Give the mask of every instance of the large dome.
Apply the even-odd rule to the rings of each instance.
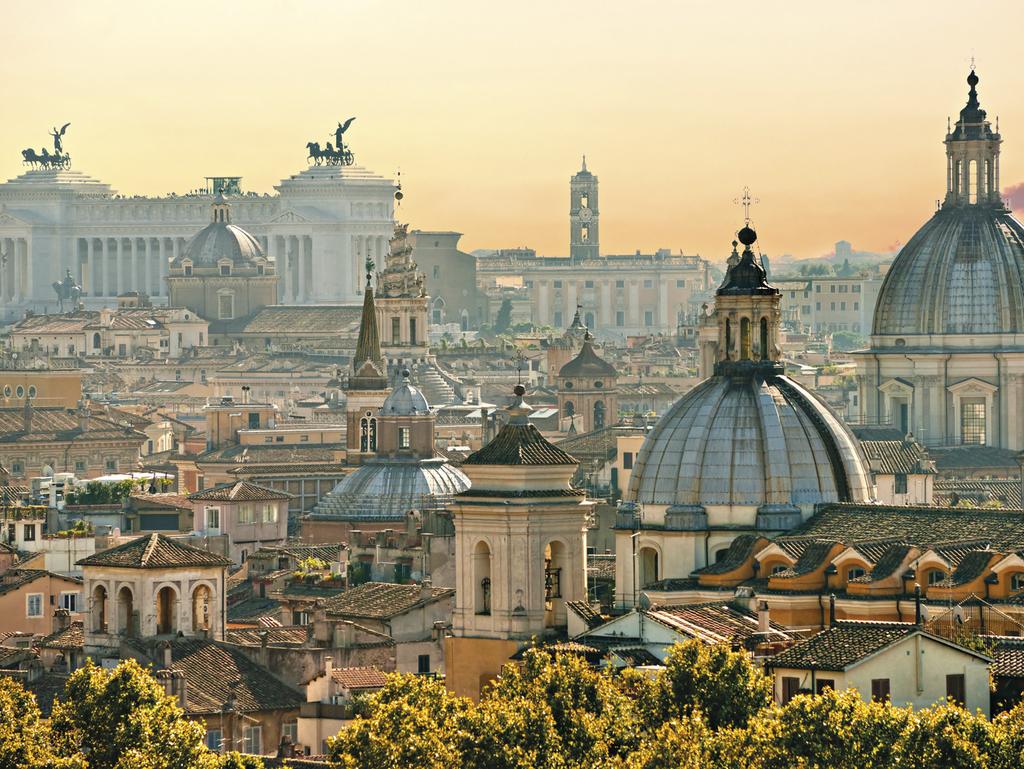
[[[402,520],[410,510],[436,510],[447,506],[454,495],[470,488],[470,482],[466,475],[442,459],[420,460],[380,459],[367,463],[340,481],[334,489],[321,500],[312,514],[313,518]]]
[[[649,433],[638,456],[630,481],[629,498],[637,503],[689,507],[715,505],[756,506],[767,510],[842,501],[865,502],[872,496],[869,471],[854,436],[819,398],[783,375],[764,378],[717,376],[707,379],[676,402]]]
[[[919,335],[1024,333],[1024,226],[1000,205],[963,205],[942,208],[926,223],[901,250],[886,277],[877,299],[873,327],[873,335],[902,337]],[[906,340],[908,346],[919,346],[922,340]]]
[[[182,255],[175,261],[175,265],[186,259],[191,261],[194,266],[215,266],[223,259],[228,259],[236,265],[246,265],[264,257],[263,249],[257,239],[245,229],[231,224],[230,206],[220,191],[212,202],[212,221],[189,241]]]

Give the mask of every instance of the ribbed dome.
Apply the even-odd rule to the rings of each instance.
[[[312,514],[313,518],[321,517],[350,519],[402,519],[409,510],[434,510],[448,506],[454,495],[469,488],[470,482],[466,475],[442,459],[420,460],[376,459],[364,465],[340,481],[333,490],[320,501]]]
[[[405,368],[402,372],[402,380],[387,397],[381,407],[381,413],[385,415],[424,415],[429,413],[429,404],[421,391],[409,383],[410,372]]]
[[[898,335],[1024,333],[1024,226],[1004,209],[993,206],[968,205],[944,208],[936,213],[901,250],[883,282],[876,305],[873,328],[874,335]]]
[[[243,228],[225,222],[212,222],[192,238],[180,259],[190,259],[194,265],[215,266],[220,259],[227,258],[237,265],[250,263],[264,256],[263,250],[256,238]]]
[[[766,379],[716,376],[706,380],[677,401],[647,436],[630,479],[629,499],[640,503],[683,506],[723,505],[785,507],[840,501],[865,502],[872,496],[869,472],[855,437],[818,397],[782,375]]]

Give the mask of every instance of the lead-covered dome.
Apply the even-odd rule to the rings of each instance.
[[[678,400],[649,433],[637,458],[630,480],[629,499],[638,503],[692,508],[717,505],[750,506],[771,510],[842,501],[865,502],[873,495],[869,472],[855,437],[818,397],[781,374],[765,378],[720,376],[709,378]]]
[[[251,264],[257,260],[266,258],[262,248],[257,238],[243,228],[230,223],[230,206],[222,194],[218,193],[212,204],[212,221],[189,241],[185,249],[176,262],[190,260],[194,266],[216,266],[220,261],[227,259],[237,265]]]
[[[902,337],[918,335],[1024,333],[1024,226],[1000,205],[975,205],[945,206],[930,219],[901,250],[885,278],[877,300],[872,333],[877,336],[888,335]]]

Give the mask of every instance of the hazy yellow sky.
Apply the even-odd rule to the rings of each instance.
[[[0,176],[21,174],[20,149],[48,145],[50,126],[71,120],[66,142],[77,168],[127,193],[186,192],[209,174],[242,175],[246,189],[262,191],[305,166],[305,142],[326,141],[339,118],[358,117],[347,135],[361,165],[390,176],[400,166],[407,195],[399,216],[414,227],[462,230],[464,248],[529,245],[548,255],[567,253],[568,180],[584,151],[601,184],[601,246],[606,253],[666,247],[723,259],[741,214],[733,203],[745,183],[761,201],[753,213],[766,253],[817,256],[842,237],[862,249],[884,249],[907,239],[930,214],[944,189],[943,136],[947,117],[964,106],[969,58],[977,56],[982,104],[1004,133],[1003,187],[1024,181],[1024,68],[1020,51],[1024,2],[670,2],[393,0],[389,2],[246,0],[242,1],[0,0],[0,82],[4,82],[0,130]]]

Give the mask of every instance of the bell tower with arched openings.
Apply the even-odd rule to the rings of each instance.
[[[567,624],[567,602],[586,600],[586,535],[589,504],[583,491],[571,488],[570,481],[579,463],[546,440],[526,418],[532,409],[523,400],[525,389],[517,384],[512,404],[507,409],[509,420],[492,441],[466,459],[461,469],[470,479],[471,487],[457,495],[451,509],[455,531],[456,605],[452,621],[452,634],[446,641],[446,680],[450,690],[462,696],[478,697],[483,686],[495,678],[509,658],[532,639],[563,632]]]
[[[945,140],[947,159],[947,191],[943,207],[976,204],[1002,206],[999,182],[999,159],[1001,139],[1000,134],[992,129],[985,110],[981,108],[976,88],[979,80],[973,67],[967,79],[969,90],[967,105],[961,110],[957,123],[947,133]]]
[[[371,283],[374,265],[372,261],[366,260],[366,283],[359,335],[346,390],[346,434],[347,464],[361,464],[378,453],[378,426],[377,415],[388,394],[387,368],[381,349],[374,293]]]
[[[570,257],[573,262],[580,262],[599,258],[599,220],[598,197],[598,178],[587,169],[584,155],[581,170],[570,179]]]

